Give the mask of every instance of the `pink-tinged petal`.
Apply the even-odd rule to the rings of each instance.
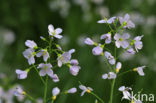
[[[56,35],[60,34],[61,32],[62,34],[62,29],[61,28],[57,28],[55,31]]]
[[[40,77],[41,76],[45,76],[46,75],[46,71],[43,69],[42,68],[39,72]]]
[[[57,34],[53,36],[57,38],[60,39],[64,36]]]
[[[129,45],[130,44],[126,41],[125,41],[121,42],[121,44],[122,48],[126,49]]]
[[[107,79],[108,78],[108,74],[103,74],[102,77],[103,79]]]
[[[88,38],[86,38],[84,42],[85,44],[90,45],[94,45],[94,41],[92,39]]]
[[[104,20],[100,20],[96,23],[106,23],[106,21]]]
[[[129,14],[125,14],[124,19],[126,21],[128,21],[130,18]]]
[[[121,48],[119,47],[121,46],[119,41],[116,41],[115,44],[117,48]]]
[[[126,33],[122,35],[122,38],[125,39],[129,39],[130,37],[131,36],[127,33]]]
[[[58,60],[58,66],[61,67],[62,65],[62,61]]]
[[[51,23],[49,26],[48,24],[48,28],[49,32],[54,32],[54,27]]]
[[[125,86],[121,86],[118,90],[122,92],[123,91],[125,90]]]

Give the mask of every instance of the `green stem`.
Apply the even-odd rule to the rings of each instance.
[[[51,103],[54,103],[54,99],[52,99]]]
[[[109,63],[108,62],[108,61],[104,55],[104,58],[106,62],[107,65],[112,72],[113,70]]]
[[[110,99],[110,103],[113,103],[113,96],[115,83],[116,79],[115,78],[112,82],[111,90]]]
[[[36,100],[31,96],[26,93],[25,95],[31,100],[35,103],[36,103]]]
[[[134,70],[129,70],[124,72],[123,72],[118,75],[118,77],[125,74],[133,71]]]
[[[48,76],[46,76],[46,79],[44,92],[44,99],[43,103],[46,103],[47,93],[48,81]]]
[[[43,83],[44,85],[45,83],[44,79],[40,76],[39,76],[41,80]],[[34,64],[33,66],[38,74],[39,74],[38,70],[37,69]]]
[[[104,101],[98,96],[92,92],[89,94],[91,94],[97,98],[101,103],[104,103]]]

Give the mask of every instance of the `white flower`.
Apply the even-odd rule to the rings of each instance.
[[[111,18],[107,20],[106,18],[103,19],[98,21],[98,23],[104,23],[113,24],[111,23],[115,22],[116,17],[111,17]]]
[[[80,69],[80,66],[76,66],[74,65],[72,66],[71,66],[69,70],[70,72],[73,76],[77,76]]]
[[[137,71],[140,76],[144,76],[145,75],[143,71],[143,68],[144,70],[146,66],[142,66],[140,67],[134,68],[133,71]]]
[[[55,87],[54,89],[53,87],[52,94],[54,96],[55,96],[59,95],[60,91],[61,90],[57,87]]]
[[[129,44],[127,40],[128,38],[129,40],[130,36],[128,33],[126,33],[122,35],[121,35],[117,33],[116,35],[115,33],[114,39],[116,40],[115,43],[117,48],[120,48],[120,46],[125,49],[126,48],[130,45]]]
[[[93,55],[102,55],[103,53],[103,47],[102,49],[101,44],[99,44],[99,45],[93,48],[92,51]]]
[[[24,71],[17,69],[16,68],[16,72],[18,79],[26,79],[27,77],[27,75],[28,71],[24,70]]]
[[[33,49],[37,48],[37,44],[33,41],[31,40],[27,40],[25,43],[26,46],[32,49]]]
[[[60,28],[54,29],[53,25],[51,23],[48,27],[48,31],[50,36],[60,39],[64,36],[58,34],[62,33],[62,29]]]
[[[134,41],[134,43],[136,51],[138,52],[138,48],[139,50],[142,49],[143,45],[143,44],[141,40],[143,36],[142,34],[142,36],[138,36],[134,38],[135,43]]]
[[[119,88],[119,92],[120,90],[123,94],[122,100],[125,99],[126,99],[130,100],[131,96],[131,93],[130,95],[129,90],[131,90],[133,89],[128,87],[122,86]]]
[[[35,58],[34,57],[36,54],[33,49],[29,48],[27,49],[23,52],[24,57],[27,59],[28,59],[29,66],[30,65],[35,63]]]
[[[82,96],[87,92],[88,93],[92,93],[90,92],[94,90],[90,87],[87,87],[83,85],[80,85],[79,87],[82,91],[81,96]]]
[[[112,53],[110,53],[106,51],[105,50],[104,54],[106,58],[107,60],[108,58],[108,62],[112,65],[114,65],[116,61],[115,60],[113,56],[110,54]]]
[[[90,45],[94,45],[94,41],[92,39],[88,38],[86,38],[84,42],[85,44]]]
[[[103,39],[105,39],[105,43],[107,44],[111,43],[111,33],[109,31],[109,33],[101,35],[101,39],[100,37],[101,41]]]
[[[107,74],[103,74],[102,77],[104,79],[115,79],[116,78],[116,74],[114,72],[110,72]]]
[[[14,90],[14,95],[17,96],[25,95],[25,93],[21,87],[17,87],[15,91]]]
[[[39,57],[43,56],[43,60],[46,62],[50,56],[49,55],[48,51],[45,49],[41,49],[43,50],[39,50],[41,51],[35,55],[38,57]]]
[[[40,76],[45,76],[46,74],[50,76],[50,78],[53,74],[53,72],[51,68],[52,68],[52,66],[49,62],[48,64],[40,63],[38,67],[36,68],[41,68],[40,72],[39,73]]]
[[[116,72],[117,74],[120,70],[122,66],[121,62],[117,62],[116,67]]]
[[[72,49],[67,52],[65,52],[57,58],[58,62],[58,66],[61,67],[63,63],[64,64],[65,64],[69,62],[71,58],[71,54],[75,52],[75,49]]]
[[[53,80],[55,82],[59,82],[59,78],[58,78],[57,74],[52,74],[54,75],[50,75],[50,76]]]
[[[79,63],[77,59],[72,59],[70,62],[71,65],[78,65]]]
[[[124,17],[123,19],[123,17],[119,17],[120,24],[123,25],[123,28],[130,28],[128,29],[132,28],[135,28],[135,24],[130,20],[129,21],[130,17],[127,13]]]
[[[72,88],[67,91],[69,93],[76,93],[77,92],[77,88]]]
[[[127,49],[127,53],[131,54],[135,54],[136,53],[134,49],[130,47],[130,48]]]

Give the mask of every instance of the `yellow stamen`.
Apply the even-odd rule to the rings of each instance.
[[[53,96],[52,99],[55,100],[56,100],[56,96]]]
[[[91,90],[89,89],[88,88],[86,92],[88,93],[91,93]]]
[[[133,71],[136,72],[137,70],[137,68],[134,68]]]
[[[102,56],[105,54],[102,52],[101,55]]]
[[[24,91],[21,93],[24,95],[26,95],[26,92]]]
[[[120,69],[116,68],[116,73],[118,73]]]
[[[135,103],[133,99],[131,102],[131,103]]]

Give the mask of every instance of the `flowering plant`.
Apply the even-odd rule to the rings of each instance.
[[[55,39],[60,39],[64,36],[60,35],[62,33],[62,29],[60,28],[54,29],[53,25],[49,25],[48,28],[49,38],[47,39],[43,37],[40,37],[42,41],[46,42],[47,46],[43,48],[38,46],[35,42],[31,40],[27,40],[24,44],[28,47],[23,53],[24,57],[28,60],[28,64],[31,66],[24,70],[16,69],[16,72],[18,79],[26,79],[29,73],[32,69],[35,69],[39,76],[45,88],[44,91],[43,103],[47,103],[49,102],[54,103],[54,102],[59,94],[66,94],[73,93],[77,92],[77,88],[74,87],[67,90],[63,92],[57,87],[53,88],[52,91],[52,97],[48,100],[47,95],[48,82],[50,78],[53,82],[58,82],[60,81],[59,77],[55,72],[55,68],[59,68],[63,65],[65,65],[69,68],[69,72],[74,76],[78,75],[78,73],[80,69],[79,63],[77,59],[72,59],[72,55],[75,51],[75,49],[72,49],[68,51],[63,51],[63,50],[60,45],[55,42]],[[126,52],[133,55],[139,51],[143,46],[143,44],[141,40],[143,36],[138,36],[131,39],[131,38],[130,34],[126,32],[127,29],[131,29],[135,27],[135,24],[130,20],[130,16],[127,14],[123,17],[112,17],[109,19],[105,18],[101,20],[98,21],[99,24],[103,23],[107,24],[110,30],[108,33],[102,34],[100,40],[102,41],[99,43],[94,41],[90,38],[89,37],[84,40],[85,44],[89,45],[94,46],[92,50],[93,55],[99,56],[103,57],[108,66],[109,72],[102,75],[102,79],[107,79],[111,80],[111,85],[110,98],[109,103],[113,103],[114,88],[116,80],[117,77],[124,74],[133,71],[137,71],[140,76],[144,76],[144,74],[143,70],[145,66],[136,67],[125,72],[120,72],[120,69],[122,69],[122,64],[119,60],[120,55],[124,52]],[[130,92],[129,94],[130,87],[121,86],[119,89],[123,94],[123,95],[122,99],[126,99],[130,101],[132,103],[141,103],[141,101],[137,99],[135,100],[132,98]],[[79,87],[82,91],[81,95],[82,97],[85,93],[89,93],[97,98],[95,102],[96,103],[99,101],[102,103],[105,103],[103,99],[96,95],[91,87],[88,87],[84,86],[80,81],[80,85]],[[35,103],[37,102],[36,99],[29,95],[27,92],[20,88],[17,88],[15,92],[16,97],[17,96],[26,96],[32,100]],[[43,57],[43,59],[41,63],[36,63],[35,59],[42,57]],[[109,45],[113,45],[114,46],[114,50],[109,49]],[[56,59],[53,55],[57,55]],[[120,53],[119,50],[123,50]]]

